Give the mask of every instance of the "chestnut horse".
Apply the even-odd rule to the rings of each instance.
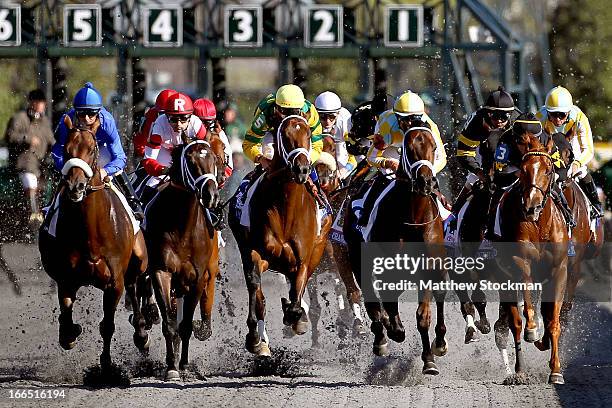
[[[270,356],[269,342],[265,329],[265,300],[261,286],[261,275],[268,269],[284,274],[290,283],[289,300],[282,298],[283,324],[291,327],[296,334],[305,334],[307,327],[307,318],[301,303],[308,280],[319,263],[325,247],[326,239],[331,223],[331,217],[325,217],[318,228],[316,200],[307,184],[311,170],[310,153],[311,131],[304,117],[291,115],[285,118],[279,126],[275,136],[275,150],[271,165],[253,193],[249,210],[251,224],[250,229],[243,227],[234,215],[235,211],[230,211],[229,224],[239,246],[249,298],[249,311],[247,321],[246,350],[260,356]],[[230,207],[237,208],[235,196]]]
[[[421,123],[407,131],[403,142],[402,157],[395,181],[387,187],[388,193],[379,201],[376,219],[369,219],[372,224],[369,236],[369,242],[424,242],[427,249],[428,255],[432,257],[445,257],[443,223],[436,200],[435,189],[436,181],[432,170],[436,145],[431,131],[426,123]],[[388,344],[384,329],[389,337],[396,342],[403,342],[405,338],[405,331],[399,315],[398,301],[373,301],[374,296],[372,282],[368,280],[364,282],[361,272],[361,237],[352,227],[355,223],[353,211],[347,211],[344,223],[344,232],[348,245],[353,271],[367,297],[365,303],[368,314],[372,321],[371,330],[375,335],[373,350],[376,355],[388,355]],[[431,345],[428,333],[431,321],[430,303],[432,296],[432,290],[419,291],[419,303],[416,313],[417,326],[422,342],[423,373],[437,375],[439,371],[434,361],[434,354],[442,357],[447,351],[447,343],[445,339],[446,328],[444,322],[444,300],[445,292],[441,291],[435,294],[437,305],[436,338]],[[447,271],[437,270],[428,276],[434,281],[445,280]]]
[[[551,349],[549,383],[561,384],[564,382],[561,370],[558,347],[561,328],[559,317],[566,284],[568,259],[567,253],[568,241],[568,231],[562,214],[551,198],[551,191],[555,178],[553,159],[550,155],[554,141],[550,138],[546,146],[542,146],[538,138],[526,132],[517,142],[517,147],[522,155],[519,180],[505,194],[500,202],[499,213],[501,242],[517,243],[517,251],[501,251],[498,260],[502,268],[519,272],[524,283],[533,283],[534,276],[543,282],[548,281],[544,288],[541,312],[544,320],[545,330],[543,338],[536,342],[537,328],[530,290],[523,290],[525,325],[524,341],[533,342],[541,350]],[[499,336],[507,336],[508,325],[514,337],[515,345],[515,372],[519,373],[523,371],[524,364],[521,343],[522,322],[517,301],[513,293],[500,292],[501,309],[500,318],[495,325],[497,342]]]
[[[216,279],[219,270],[218,235],[212,226],[208,209],[216,207],[219,201],[218,184],[218,158],[209,142],[201,140],[190,141],[184,139],[183,144],[175,147],[172,153],[172,162],[169,172],[170,181],[147,206],[145,236],[150,256],[149,271],[162,317],[162,330],[166,343],[166,380],[178,380],[180,376],[177,367],[181,342],[179,369],[184,370],[188,363],[189,342],[193,329],[193,318],[198,302],[202,302],[202,319],[206,327],[203,334],[197,337],[202,340],[211,335],[210,322]],[[176,309],[172,305],[176,299]]]
[[[137,278],[145,272],[147,265],[147,252],[142,232],[134,233],[131,219],[126,208],[110,183],[102,180],[98,165],[99,150],[95,135],[97,125],[93,130],[74,128],[69,117],[65,116],[65,123],[69,131],[64,150],[65,165],[62,170],[63,178],[61,187],[56,198],[59,202],[55,237],[49,233],[47,220],[39,231],[39,248],[44,269],[57,283],[60,308],[59,326],[59,343],[66,350],[73,348],[82,330],[80,325],[73,323],[72,312],[78,289],[83,286],[91,285],[103,291],[103,304],[104,316],[100,324],[100,332],[104,343],[100,361],[103,371],[111,367],[110,345],[115,328],[114,315],[125,285],[127,295],[132,301],[134,315],[132,321],[135,328],[134,341],[139,349],[147,350],[149,341],[144,319],[136,301],[136,291],[135,286]]]

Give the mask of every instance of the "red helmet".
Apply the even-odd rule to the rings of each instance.
[[[216,109],[214,104],[210,99],[201,98],[196,100],[193,104],[194,108],[194,114],[200,118],[207,120],[211,120],[216,118]]]
[[[189,114],[193,113],[193,103],[190,97],[181,93],[177,93],[169,97],[164,108],[164,112],[167,114]]]
[[[161,91],[157,97],[155,103],[156,108],[160,111],[163,111],[166,105],[168,98],[173,95],[177,94],[177,91],[176,91],[172,89],[166,89],[162,91]]]

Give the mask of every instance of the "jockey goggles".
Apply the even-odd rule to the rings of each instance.
[[[339,113],[337,112],[331,112],[327,113],[319,113],[319,116],[321,120],[327,120],[329,119],[334,120],[338,117]]]
[[[182,115],[167,115],[168,117],[168,121],[172,123],[180,123],[178,122],[184,123],[189,121],[191,117],[191,114],[184,114]]]
[[[206,119],[202,117],[200,117],[200,119],[202,122],[205,128],[212,131],[213,130],[214,130],[216,123],[216,119]]]
[[[567,116],[569,112],[563,112],[557,111],[555,112],[547,111],[547,115],[550,117],[558,119],[565,119]]]
[[[396,117],[399,123],[400,121],[405,122],[422,121],[423,117],[423,114],[400,115],[399,115],[396,114]]]
[[[293,115],[300,115],[301,109],[299,108],[286,108],[276,105],[276,109],[281,116],[285,117]]]
[[[507,121],[511,118],[511,113],[506,111],[500,111],[496,110],[494,111],[489,111],[488,114],[490,118],[494,120]]]
[[[80,110],[76,110],[76,115],[79,117],[86,117],[86,116],[90,117],[94,117],[98,115],[100,110],[98,109],[78,109]]]

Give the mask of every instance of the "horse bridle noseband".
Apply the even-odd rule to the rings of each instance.
[[[181,170],[181,180],[184,186],[191,188],[194,192],[198,192],[202,196],[204,187],[208,181],[212,181],[216,187],[218,187],[217,176],[217,165],[214,166],[214,173],[204,173],[196,178],[192,174],[187,163],[185,154],[188,148],[197,144],[203,144],[210,149],[211,145],[207,141],[201,140],[194,140],[184,146],[181,152],[180,166]]]
[[[288,152],[284,144],[281,132],[284,122],[292,118],[298,118],[303,121],[308,128],[308,122],[304,117],[297,115],[289,115],[282,120],[278,127],[276,136],[278,146],[283,159],[288,166],[294,167],[296,158],[301,155],[305,155],[309,162],[310,162],[311,141],[309,139],[309,145],[308,149],[301,147],[296,148]]]
[[[106,184],[103,184],[95,186],[90,185],[91,180],[97,169],[97,162],[99,155],[99,148],[95,133],[91,130],[86,128],[74,128],[68,130],[71,131],[87,132],[92,135],[94,142],[94,157],[92,166],[80,158],[74,157],[67,161],[62,168],[61,172],[64,178],[64,180],[71,168],[77,167],[84,171],[87,178],[86,188],[86,192],[95,191],[110,187]]]
[[[540,191],[544,197],[541,207],[542,209],[545,205],[552,192],[552,185],[554,181],[554,160],[551,155],[545,152],[535,151],[525,153],[522,157],[521,162],[524,162],[526,158],[533,156],[538,156],[545,157],[551,161],[552,169],[549,173],[545,174],[549,179],[548,185],[546,190],[535,184],[531,184],[525,189],[519,182],[520,189],[523,194],[524,192],[533,189]],[[521,194],[521,203],[524,207],[524,196],[525,195]]]

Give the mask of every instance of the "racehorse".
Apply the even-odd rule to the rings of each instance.
[[[371,228],[368,241],[373,242],[423,242],[430,257],[444,257],[444,240],[443,225],[435,194],[436,181],[433,172],[433,162],[436,145],[430,129],[425,122],[413,123],[413,127],[407,131],[404,138],[400,165],[395,180],[387,188],[387,193],[378,199],[378,209],[370,217]],[[376,296],[373,292],[372,281],[362,281],[360,254],[362,238],[354,228],[356,221],[353,211],[347,211],[344,223],[344,236],[347,241],[354,274],[360,281],[360,285],[366,296],[366,309],[372,321],[371,330],[375,335],[373,350],[376,355],[388,355],[388,344],[384,329],[389,337],[398,343],[405,340],[405,331],[399,315],[397,300],[380,302],[371,300]],[[446,332],[443,309],[445,292],[441,291],[436,294],[437,309],[436,336],[434,342],[430,345],[428,332],[431,321],[430,303],[432,295],[432,290],[419,291],[419,303],[416,314],[417,326],[422,342],[423,373],[437,375],[439,371],[434,361],[434,354],[442,357],[447,351],[447,343],[444,337]],[[445,270],[434,270],[429,276],[435,280],[445,280],[446,274]]]
[[[140,350],[148,349],[149,340],[146,332],[144,319],[136,301],[135,280],[146,271],[147,263],[147,252],[142,232],[134,233],[133,224],[125,204],[108,181],[101,179],[98,163],[99,150],[95,135],[97,126],[91,130],[74,128],[69,116],[65,116],[65,124],[69,130],[64,152],[65,164],[62,170],[63,178],[61,187],[54,201],[59,199],[59,207],[55,210],[51,207],[47,220],[52,220],[52,211],[58,211],[55,237],[49,231],[49,222],[45,221],[39,232],[39,248],[44,269],[57,283],[60,308],[59,327],[59,343],[66,350],[72,349],[82,331],[81,326],[72,322],[72,311],[78,289],[82,286],[91,285],[103,291],[103,303],[104,317],[100,324],[100,331],[104,345],[100,360],[103,371],[111,367],[110,344],[115,329],[114,315],[125,285],[127,295],[132,299],[134,315],[132,322],[135,328],[134,341]]]
[[[603,246],[604,239],[603,222],[598,219],[594,221],[595,229],[591,229],[591,220],[589,216],[590,202],[582,192],[574,178],[567,178],[562,183],[562,189],[573,215],[576,225],[572,230],[570,240],[575,252],[568,260],[568,277],[565,300],[561,309],[561,324],[567,323],[575,294],[576,287],[581,276],[581,264],[583,260],[592,259],[598,256]],[[559,150],[561,158],[567,169],[573,160],[573,156],[570,143],[571,135],[566,135],[562,133],[553,134],[553,139]]]
[[[177,367],[181,342],[179,369],[184,370],[188,363],[189,342],[193,329],[193,317],[199,301],[203,302],[202,319],[207,326],[206,333],[197,337],[202,340],[210,336],[210,322],[216,278],[219,270],[218,259],[218,235],[212,226],[209,209],[216,207],[219,201],[218,184],[218,159],[209,142],[201,140],[187,140],[183,133],[183,143],[172,150],[172,162],[169,172],[170,181],[147,206],[145,236],[150,256],[149,271],[162,317],[162,330],[166,343],[166,380],[178,380],[180,376]]]
[[[265,300],[261,286],[261,274],[269,269],[284,274],[290,283],[289,300],[282,298],[283,324],[291,327],[296,334],[305,334],[307,327],[307,317],[301,304],[306,284],[320,260],[325,247],[327,233],[331,224],[331,217],[325,216],[318,227],[317,203],[308,183],[311,170],[310,155],[310,145],[311,133],[307,123],[301,116],[291,115],[282,120],[276,132],[274,155],[270,166],[252,195],[250,207],[247,211],[251,221],[250,229],[243,227],[231,209],[228,221],[239,247],[249,296],[249,311],[247,321],[246,349],[250,352],[262,356],[270,356],[269,342],[265,329]],[[235,209],[238,203],[235,196],[229,207]]]
[[[517,251],[503,251],[498,258],[502,268],[518,271],[524,283],[532,283],[536,274],[543,281],[548,278],[549,282],[544,288],[541,310],[545,326],[544,337],[536,342],[537,328],[530,290],[523,290],[525,325],[524,341],[533,342],[541,350],[551,349],[549,383],[564,384],[560,363],[558,345],[561,329],[559,318],[566,283],[568,259],[567,253],[568,241],[568,231],[562,214],[552,200],[551,193],[555,179],[553,159],[550,154],[554,143],[551,137],[545,147],[534,135],[527,133],[520,136],[516,146],[522,155],[519,180],[503,196],[498,210],[501,236],[500,242],[517,242]],[[515,369],[516,373],[521,373],[524,365],[521,343],[522,321],[516,299],[513,294],[500,291],[501,307],[499,320],[495,323],[496,341],[505,343],[509,326],[514,337],[516,354]]]

